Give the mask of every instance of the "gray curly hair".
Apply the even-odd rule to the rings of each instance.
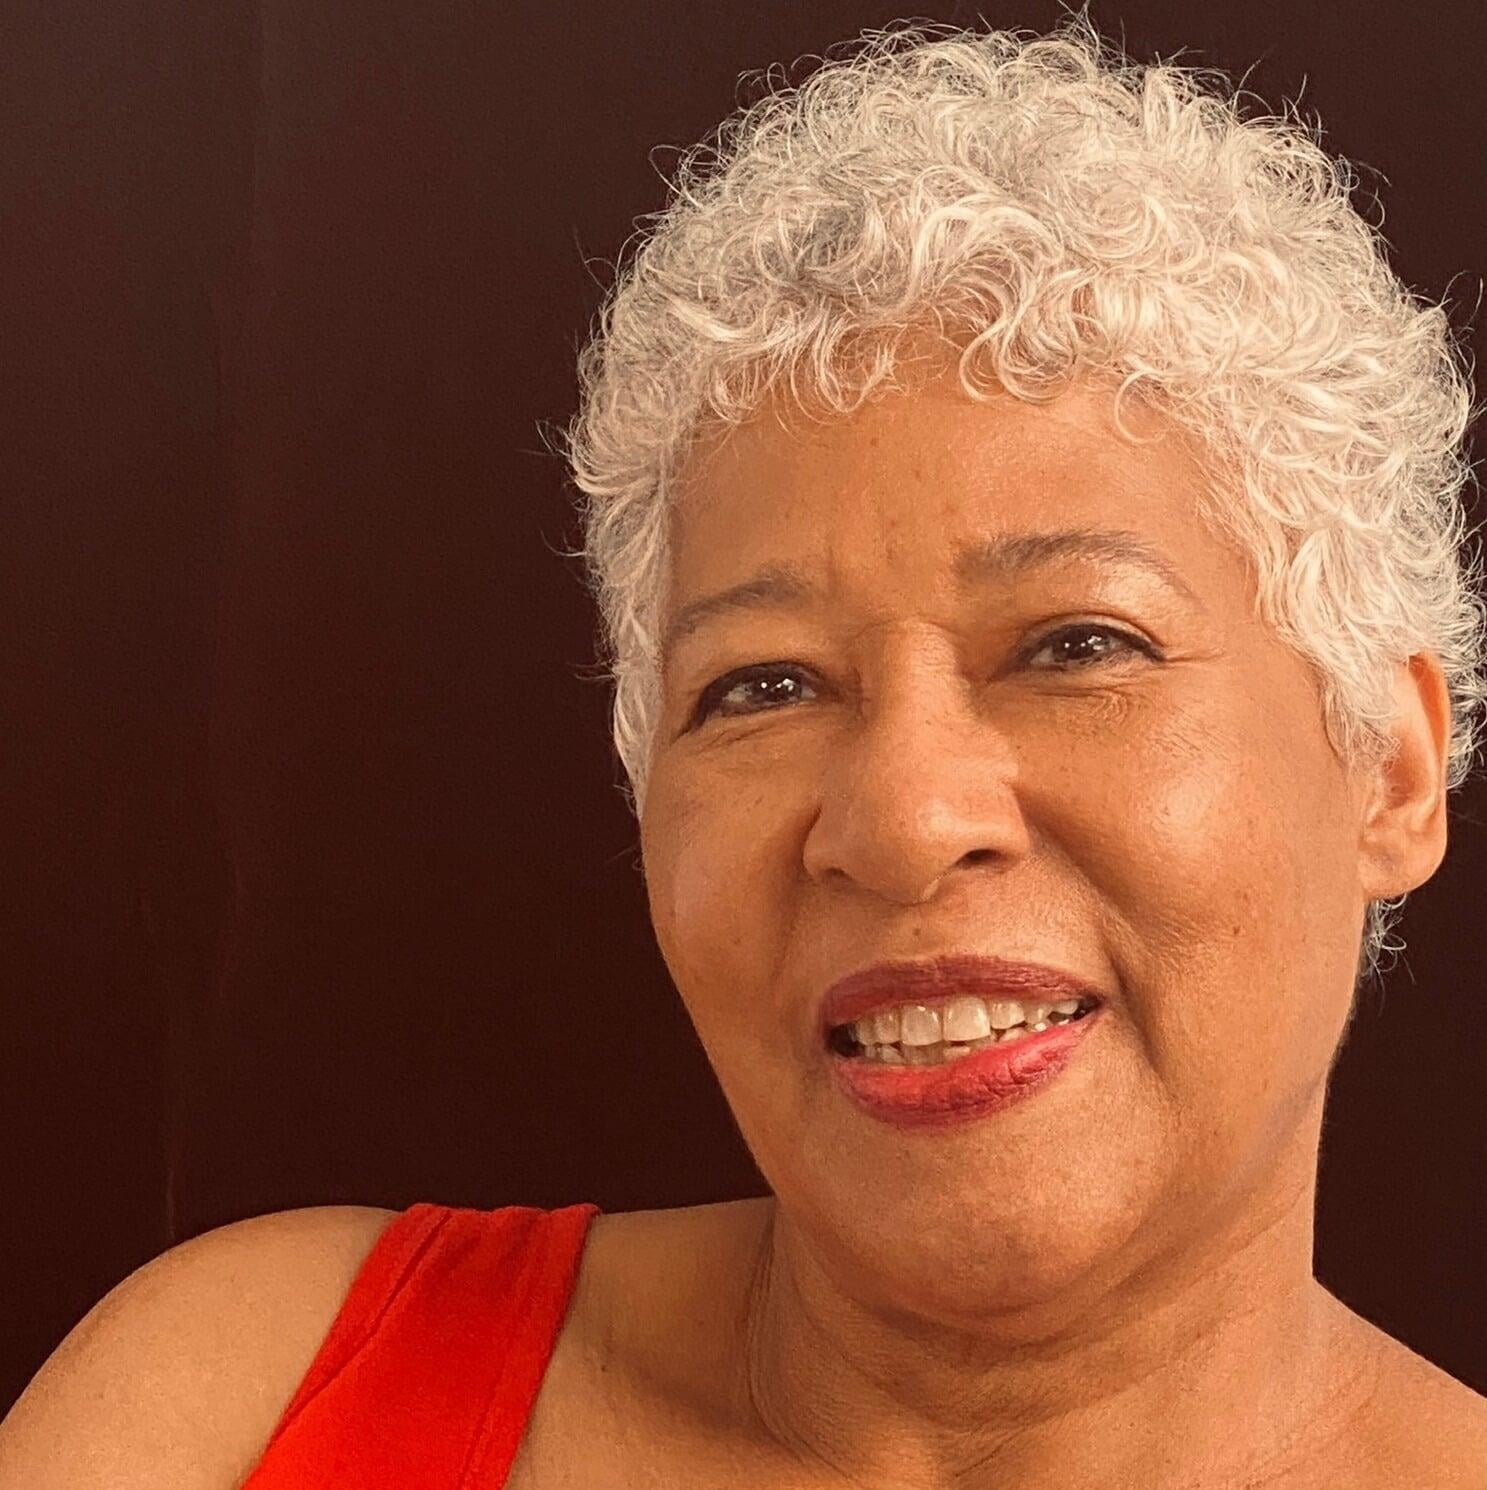
[[[1290,117],[1243,118],[1227,76],[1213,70],[1136,64],[1101,37],[1081,10],[1049,35],[899,23],[833,49],[801,87],[769,90],[682,154],[665,209],[638,220],[641,245],[616,276],[578,359],[580,409],[559,436],[580,500],[588,590],[602,616],[602,678],[614,682],[613,737],[640,818],[661,702],[659,635],[670,599],[669,515],[677,470],[697,441],[741,423],[776,390],[845,415],[875,393],[903,388],[906,337],[929,328],[959,354],[959,380],[972,398],[994,382],[1028,402],[1050,401],[1077,371],[1118,379],[1116,406],[1130,389],[1200,438],[1214,462],[1201,516],[1253,558],[1259,615],[1316,670],[1329,740],[1350,763],[1388,756],[1394,666],[1421,649],[1439,656],[1453,707],[1446,785],[1458,788],[1472,770],[1484,697],[1482,572],[1466,551],[1464,435],[1475,415],[1469,369],[1442,307],[1417,300],[1388,266],[1383,240],[1350,204],[1351,174]],[[1358,978],[1374,974],[1401,897],[1369,904]]]

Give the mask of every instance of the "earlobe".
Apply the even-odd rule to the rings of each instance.
[[[1449,693],[1439,661],[1432,653],[1420,652],[1397,666],[1395,677],[1394,753],[1373,769],[1369,801],[1360,831],[1360,878],[1367,899],[1383,898],[1408,893],[1431,878],[1444,858],[1447,843],[1446,772],[1450,742],[1451,716]]]

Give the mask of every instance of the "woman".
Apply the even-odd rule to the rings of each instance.
[[[636,1486],[1056,1490],[1487,1486],[1487,1401],[1349,1310],[1312,1277],[1313,1206],[1324,1097],[1360,977],[1374,972],[1391,910],[1441,864],[1448,794],[1470,771],[1483,695],[1480,577],[1462,551],[1468,385],[1442,314],[1402,289],[1329,158],[1285,120],[1248,121],[1190,71],[1127,66],[1079,16],[1054,37],[899,28],[744,114],[708,172],[688,158],[674,200],[622,275],[582,364],[583,405],[568,438],[617,688],[614,735],[634,791],[651,913],[664,955],[771,1196],[661,1212],[325,1208],[256,1218],[177,1247],[117,1288],[58,1350],[0,1433],[3,1486]]]

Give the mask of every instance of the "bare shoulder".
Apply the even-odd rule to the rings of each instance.
[[[1417,1410],[1409,1431],[1418,1462],[1434,1469],[1438,1476],[1432,1483],[1445,1490],[1487,1490],[1487,1397],[1410,1350],[1412,1362],[1408,1372],[1416,1387]]]
[[[1395,1338],[1380,1334],[1382,1372],[1379,1387],[1373,1398],[1373,1416],[1365,1431],[1373,1462],[1384,1468],[1381,1484],[1387,1490],[1411,1490],[1428,1485],[1433,1490],[1487,1490],[1487,1398]]]
[[[169,1483],[183,1490],[225,1490],[238,1484],[258,1457],[330,1328],[359,1269],[397,1211],[339,1204],[275,1212],[222,1226],[172,1248],[130,1274],[97,1303],[58,1346],[0,1425],[0,1490],[105,1486],[120,1490]]]

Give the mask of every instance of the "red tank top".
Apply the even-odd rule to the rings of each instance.
[[[522,1205],[487,1211],[422,1202],[395,1216],[366,1258],[313,1362],[269,1440],[265,1453],[240,1490],[497,1490],[506,1481],[568,1306],[590,1221],[601,1209],[591,1202],[550,1211]]]

